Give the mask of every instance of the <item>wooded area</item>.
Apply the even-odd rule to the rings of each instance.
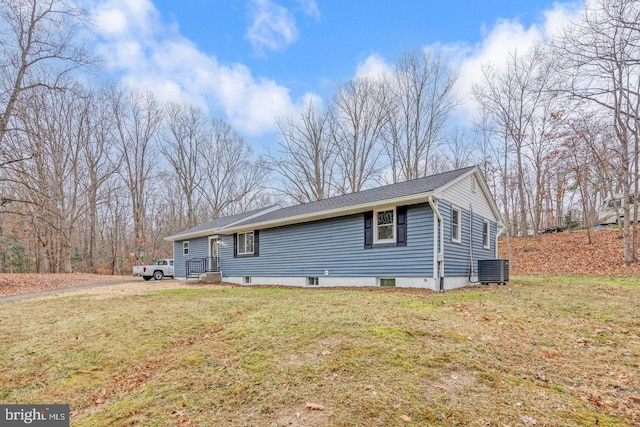
[[[597,209],[605,197],[622,192],[624,263],[637,262],[637,205],[639,192],[640,110],[640,2],[629,0],[596,0],[588,2],[578,19],[566,25],[561,35],[531,50],[506,52],[506,67],[488,63],[482,67],[482,79],[469,94],[479,106],[473,129],[455,128],[450,119],[459,102],[454,93],[457,76],[439,55],[428,52],[407,52],[396,60],[390,73],[374,78],[354,78],[337,88],[332,100],[310,100],[298,117],[284,117],[277,123],[281,138],[264,156],[255,154],[251,143],[224,121],[185,103],[160,103],[152,94],[114,85],[99,79],[99,59],[91,55],[79,29],[89,25],[82,12],[59,0],[7,0],[0,7],[0,272],[66,272],[77,271],[128,274],[130,265],[170,254],[171,248],[162,238],[203,221],[276,203],[307,202],[383,184],[407,180],[479,163],[500,207],[508,235],[536,235],[547,228],[578,224],[588,229],[597,224]]]

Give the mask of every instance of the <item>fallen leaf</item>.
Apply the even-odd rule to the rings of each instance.
[[[324,410],[324,406],[314,403],[308,403],[310,402],[306,403],[306,408],[310,410],[317,410],[319,411]]]
[[[520,417],[521,421],[526,425],[536,425],[537,423],[536,419],[532,417],[525,415],[524,415]]]
[[[412,420],[409,416],[405,415],[401,415],[400,418],[402,421],[407,422],[411,422]]]

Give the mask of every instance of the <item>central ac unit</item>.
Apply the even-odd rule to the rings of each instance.
[[[505,285],[509,280],[509,261],[506,259],[488,259],[484,260],[478,260],[478,282],[487,285],[490,283],[495,283]]]

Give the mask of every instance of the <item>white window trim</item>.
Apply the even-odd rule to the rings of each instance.
[[[387,207],[374,210],[373,215],[373,244],[387,244],[396,243],[397,215],[397,211],[395,206],[391,207]],[[393,213],[393,219],[392,230],[393,234],[392,238],[388,239],[378,239],[378,225],[377,221],[379,212],[389,211],[390,209]]]
[[[483,246],[486,249],[490,249],[490,245],[491,239],[490,235],[491,233],[491,228],[490,223],[489,221],[485,219],[484,221],[483,228],[483,239],[484,237],[484,228],[486,225],[487,231],[486,238],[484,239]]]
[[[189,255],[190,248],[189,241],[184,241],[183,244],[183,255]]]
[[[461,209],[456,207],[452,207],[451,227],[452,233],[452,237],[451,235],[452,242],[457,243],[461,243],[462,217],[462,213]],[[457,213],[458,219],[458,223],[457,234],[455,237],[453,234],[454,222],[454,218],[456,215],[456,211]]]
[[[250,232],[238,233],[237,235],[237,239],[238,239],[236,243],[237,247],[237,255],[250,255],[254,254],[255,246],[255,235],[253,231],[248,231]],[[240,243],[239,245],[240,240],[240,236],[244,236],[245,242],[245,249],[246,247],[246,235],[248,234],[251,233],[253,242],[252,246],[253,250],[250,252],[240,252]]]

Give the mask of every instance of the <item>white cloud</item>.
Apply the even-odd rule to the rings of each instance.
[[[379,54],[372,54],[359,64],[357,66],[355,78],[364,78],[377,79],[383,76],[389,76],[392,72],[392,65],[388,64]]]
[[[298,33],[295,20],[292,14],[285,8],[270,0],[251,0],[251,6],[252,24],[245,35],[257,52],[261,52],[265,49],[276,51],[284,49],[294,42],[298,37]]]
[[[95,25],[103,37],[111,39],[137,35],[142,36],[152,34],[159,24],[159,14],[150,0],[133,0],[129,1],[115,0],[106,0],[94,2],[92,17]]]
[[[528,26],[523,25],[518,19],[502,19],[497,21],[493,27],[483,29],[483,40],[474,46],[464,43],[441,44],[437,43],[424,48],[441,54],[452,69],[460,74],[455,89],[455,93],[461,103],[456,114],[458,121],[469,123],[476,107],[470,95],[473,85],[480,82],[482,78],[482,65],[489,64],[497,68],[504,66],[510,53],[517,50],[520,55],[528,52],[536,43],[547,40],[560,32],[569,19],[574,18],[579,7],[579,3],[555,3],[552,8],[543,12],[540,21]]]
[[[316,1],[314,0],[297,0],[300,5],[305,15],[310,16],[315,18],[319,18],[321,14],[318,6]]]
[[[295,114],[308,95],[297,101],[292,100],[288,89],[272,80],[254,76],[249,68],[240,63],[228,64],[220,63],[216,57],[206,54],[190,41],[181,36],[176,26],[163,23],[157,10],[148,0],[98,0],[91,5],[92,16],[97,30],[97,52],[105,58],[106,66],[120,77],[122,84],[134,88],[151,90],[161,101],[177,101],[186,102],[199,106],[211,114],[226,120],[237,130],[244,134],[256,136],[277,131],[276,118]]]
[[[579,16],[581,9],[584,5],[584,1],[575,1],[571,3],[554,3],[552,9],[544,11],[544,29],[545,37],[549,38],[553,36],[557,36],[561,34],[564,26],[566,25],[569,19],[574,20]]]

